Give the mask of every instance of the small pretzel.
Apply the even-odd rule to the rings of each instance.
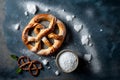
[[[18,66],[23,70],[29,71],[29,73],[33,76],[37,76],[39,72],[39,68],[40,70],[42,68],[42,64],[38,61],[34,60],[31,61],[28,57],[24,56],[21,56],[18,60]],[[34,71],[34,72],[33,73],[33,71]]]
[[[64,40],[66,34],[66,30],[64,25],[60,20],[56,19],[57,18],[50,14],[39,14],[37,15],[31,19],[31,20],[28,24],[23,31],[22,35],[22,39],[24,43],[27,47],[27,48],[33,52],[37,53],[38,55],[42,55],[46,56],[54,53],[62,44]],[[39,23],[42,21],[48,21],[50,22],[48,26],[48,28],[46,28],[41,24]],[[30,36],[29,33],[32,28],[33,31],[36,36]],[[55,33],[55,28],[58,27],[58,33]],[[43,44],[47,46],[47,48],[42,48]],[[53,43],[51,43],[49,39],[52,39],[53,41]],[[32,44],[30,43],[34,43],[34,45]]]

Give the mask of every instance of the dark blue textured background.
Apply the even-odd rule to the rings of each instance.
[[[77,19],[80,19],[86,26],[91,36],[94,43],[95,48],[97,52],[97,58],[99,59],[100,65],[100,71],[96,72],[95,72],[91,69],[92,67],[90,66],[92,62],[90,63],[85,63],[84,61],[80,60],[80,64],[82,63],[75,72],[68,74],[63,73],[62,72],[60,76],[55,76],[54,72],[57,68],[54,61],[51,57],[48,57],[49,60],[51,60],[50,64],[53,68],[50,70],[45,69],[41,71],[40,75],[37,77],[33,77],[27,72],[22,73],[24,74],[18,75],[15,72],[15,71],[17,67],[17,63],[11,59],[10,58],[10,57],[3,61],[2,60],[3,56],[2,58],[1,56],[2,66],[0,66],[0,80],[38,80],[38,79],[42,80],[46,79],[47,80],[119,80],[120,78],[120,27],[120,1],[118,0],[31,0],[32,1],[39,2],[47,6],[49,6],[56,10],[56,8],[65,9],[66,12],[70,13],[75,15]],[[22,55],[26,55],[30,57],[33,59],[38,59],[40,57],[30,52],[25,52],[27,54],[24,54],[20,51],[24,49],[27,50],[27,49],[23,44],[21,40],[21,34],[24,27],[34,15],[29,15],[28,19],[24,14],[24,11],[22,7],[21,8],[19,4],[25,1],[25,2],[30,1],[30,0],[15,0],[9,1],[11,0],[6,0],[5,9],[5,13],[6,13],[3,27],[5,39],[6,39],[7,46],[11,54],[15,54],[19,56]],[[85,48],[80,42],[80,38],[78,34],[74,31],[73,27],[70,22],[66,21],[64,17],[57,13],[57,11],[52,10],[48,13],[50,13],[54,15],[65,23],[67,29],[67,33],[66,40],[58,52],[63,49],[69,48],[70,49],[74,50],[79,53],[77,54],[80,56],[86,54],[87,52]],[[21,26],[19,31],[13,31],[10,29],[12,24],[16,23],[19,22]],[[92,9],[91,15],[89,15],[85,12],[90,9],[91,11]],[[40,10],[36,13],[45,13],[44,11]],[[99,31],[102,27],[103,31],[101,32]],[[8,64],[7,68],[4,68],[5,65]],[[28,55],[28,53],[32,54]],[[93,57],[95,56],[93,53]],[[42,57],[45,58],[47,57]]]

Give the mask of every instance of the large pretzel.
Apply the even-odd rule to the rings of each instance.
[[[30,50],[38,54],[39,55],[49,55],[55,52],[62,44],[64,40],[66,34],[66,30],[64,25],[60,20],[56,19],[57,18],[50,14],[39,14],[34,17],[32,19],[28,24],[23,31],[22,35],[22,39],[24,43],[28,48]],[[42,21],[48,21],[50,22],[48,26],[48,28],[46,28],[42,25],[39,23]],[[32,29],[36,36],[30,36],[29,33],[31,29]],[[46,45],[49,48],[42,48],[42,44],[43,42],[45,46]],[[55,28],[58,27],[58,31],[60,32],[56,33],[55,32]],[[53,43],[50,42],[49,39],[53,39]],[[34,45],[30,44],[33,43],[34,43]]]

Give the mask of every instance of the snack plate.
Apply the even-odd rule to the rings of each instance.
[[[1,45],[6,45],[8,49],[8,53],[7,54],[4,48],[1,52],[1,56],[5,56],[4,57],[0,57],[2,62],[0,68],[0,80],[89,80],[87,79],[94,80],[116,80],[120,79],[120,45],[119,47],[120,41],[120,23],[119,25],[120,18],[119,1],[115,1],[109,0],[110,1],[102,0],[99,1],[95,0],[68,0],[70,1],[62,0],[11,0],[13,1],[6,0],[5,3],[5,19],[2,27],[6,43]],[[37,10],[36,14],[43,13],[48,13],[52,14],[64,22],[65,26],[66,26],[67,34],[64,42],[60,49],[55,53],[55,55],[47,57],[39,56],[29,51],[22,42],[21,35],[24,28],[28,23],[34,15],[35,14],[28,14],[26,17],[25,13],[26,9],[26,5],[32,5],[32,3],[36,5],[38,10]],[[44,66],[44,69],[40,71],[40,73],[38,77],[34,77],[29,74],[28,72],[24,72],[21,74],[16,74],[16,70],[18,67],[17,62],[16,62],[10,58],[11,53],[12,54],[19,56],[24,55],[30,57],[31,59],[40,61],[40,62],[44,59],[48,59],[50,68],[52,69],[47,69],[48,66]],[[55,63],[55,58],[54,58],[57,54],[59,52],[65,49],[70,49],[78,53],[79,58],[79,65],[77,70],[73,72],[68,74],[62,72],[61,71],[59,76],[55,76],[55,71],[58,70],[58,69]],[[89,59],[87,59],[83,57],[87,54],[91,54],[93,58],[89,61],[85,61]],[[14,27],[16,23],[20,24],[20,28],[18,30]]]

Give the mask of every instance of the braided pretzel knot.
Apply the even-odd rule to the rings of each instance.
[[[22,35],[22,39],[24,43],[27,47],[27,48],[33,52],[37,53],[39,55],[49,55],[55,52],[62,44],[64,40],[66,34],[66,30],[64,24],[62,22],[52,15],[48,14],[39,14],[34,17],[32,19],[28,24],[23,31]],[[50,22],[48,26],[48,28],[46,28],[42,25],[39,23],[42,21],[48,21]],[[33,33],[34,32],[36,36],[31,36],[27,34],[29,33],[30,29],[33,29]],[[41,47],[43,42],[47,47],[48,48],[43,48]],[[58,27],[58,31],[60,32],[56,33],[55,32],[55,28]],[[48,40],[50,39],[54,39],[53,40],[54,43],[52,43]],[[34,43],[34,45],[30,44],[33,43]]]
[[[34,76],[37,76],[39,72],[39,69],[43,68],[42,67],[42,65],[39,61],[33,60],[31,62],[30,58],[29,58],[25,56],[21,56],[18,60],[18,66],[23,70],[29,71],[30,74]],[[34,72],[33,73],[33,71],[34,71]]]

